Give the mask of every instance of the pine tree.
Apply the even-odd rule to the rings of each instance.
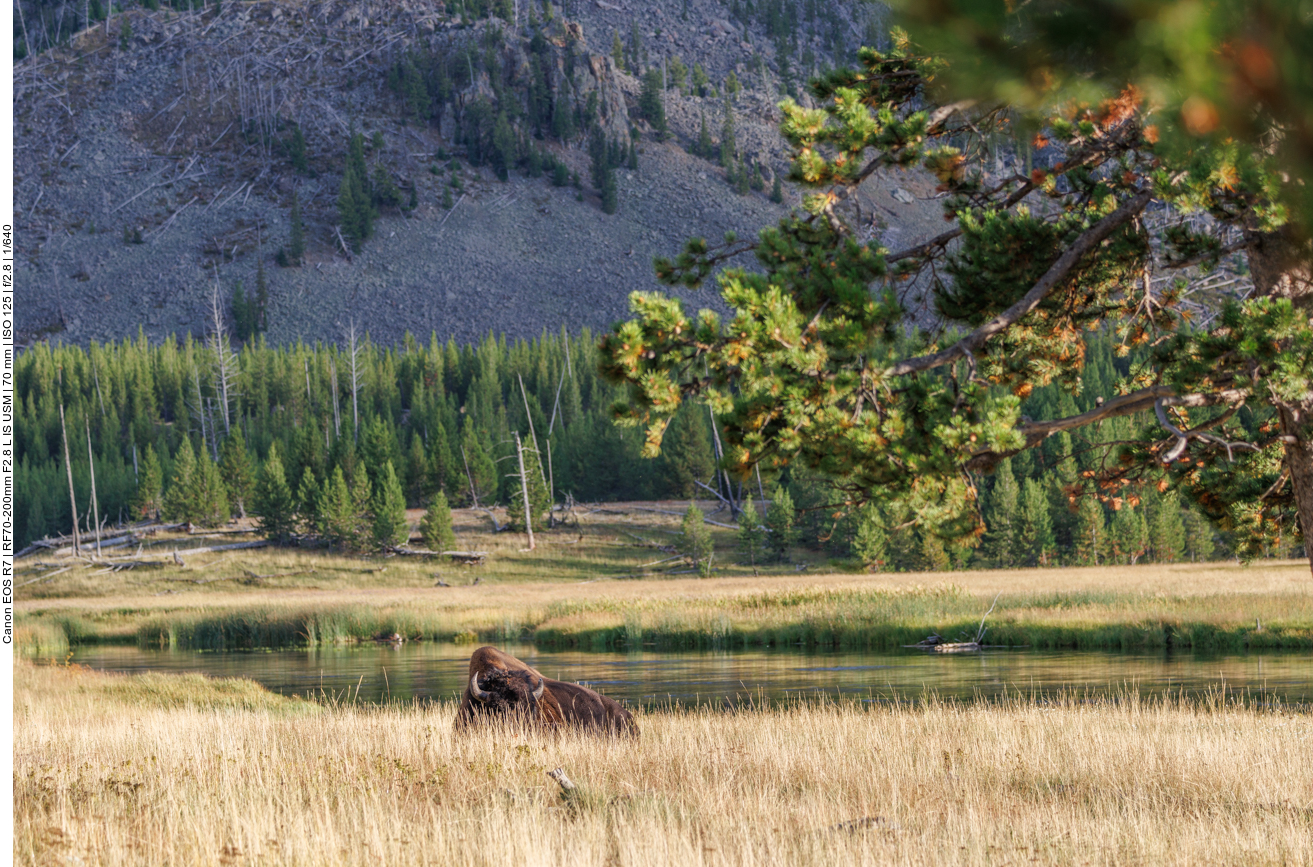
[[[498,488],[496,469],[484,436],[480,435],[473,424],[467,422],[463,427],[461,434],[462,468],[464,472],[460,486],[464,497],[472,497],[472,505],[489,505]]]
[[[285,544],[291,537],[296,527],[296,516],[295,499],[287,482],[283,465],[278,453],[277,443],[270,445],[269,455],[261,471],[254,491],[253,508],[259,520],[257,524],[262,535],[271,541]]]
[[[575,136],[576,130],[573,108],[563,86],[558,92],[553,106],[552,123],[552,131],[556,138],[563,143],[569,142]],[[557,184],[562,187],[565,184]]]
[[[654,68],[645,73],[642,80],[642,87],[638,103],[639,113],[653,128],[659,141],[664,141],[668,133],[668,127],[664,102],[661,70]]]
[[[704,522],[704,515],[695,503],[690,503],[681,524],[682,538],[677,544],[681,553],[691,560],[701,577],[710,577],[714,552],[712,540],[710,532]]]
[[[308,162],[306,142],[302,131],[299,125],[294,125],[291,139],[287,143],[287,149],[293,169],[299,173],[304,174],[310,174]]]
[[[194,508],[190,500],[196,466],[195,452],[188,437],[184,436],[174,457],[172,472],[169,485],[164,495],[162,513],[165,520],[176,522],[189,521]]]
[[[446,496],[439,490],[435,495],[421,522],[420,527],[426,549],[439,552],[454,549],[456,544],[451,511]]]
[[[346,479],[340,466],[334,468],[330,476],[319,492],[315,509],[317,531],[329,544],[349,548],[351,541],[354,537],[357,521]]]
[[[143,455],[135,494],[131,502],[132,512],[138,519],[146,519],[158,516],[162,503],[163,471],[153,445],[148,444]]]
[[[388,460],[384,465],[380,481],[375,489],[372,506],[373,517],[372,532],[375,545],[380,548],[403,546],[409,541],[410,529],[406,515],[406,502],[402,487],[396,475],[392,462]]]
[[[1028,477],[1022,486],[1016,524],[1016,543],[1018,552],[1026,565],[1048,565],[1052,556],[1055,544],[1048,498],[1043,485]]]
[[[701,113],[701,117],[699,137],[695,145],[694,155],[710,160],[715,152],[714,147],[707,124],[705,113]]]
[[[537,452],[531,448],[531,441],[524,449],[523,459],[525,475],[529,496],[532,524],[536,531],[544,526],[544,519],[551,507],[551,499],[543,480],[541,465]],[[512,480],[514,490],[508,497],[508,521],[513,532],[525,532],[524,507],[524,498],[520,488],[518,476]],[[513,468],[516,462],[511,461]]]
[[[737,148],[735,134],[733,111],[730,101],[727,97],[724,103],[724,117],[722,125],[720,151],[719,150],[720,165],[727,170],[732,170],[735,164],[735,159]]]
[[[364,156],[364,139],[362,133],[354,132],[349,139],[348,153],[339,192],[338,203],[339,218],[344,235],[351,241],[353,248],[358,252],[363,242],[373,235],[373,222],[377,215],[374,209],[372,196],[369,189],[368,174]]]
[[[687,406],[673,417],[662,439],[661,456],[661,476],[667,483],[666,495],[681,498],[692,498],[698,494],[698,482],[707,483],[716,471],[716,464],[712,448],[711,435],[704,412],[698,406]]]
[[[191,512],[183,519],[200,527],[217,527],[228,521],[231,515],[226,490],[217,465],[212,460],[208,449],[202,448],[191,477],[190,490],[187,497]]]
[[[774,179],[769,198],[773,203],[780,204],[783,202],[783,194],[780,176],[778,171],[774,173]]]
[[[797,517],[793,500],[786,488],[778,484],[770,491],[770,499],[766,517],[766,525],[770,532],[765,543],[776,561],[786,560],[792,547],[796,542],[798,534],[796,526]]]
[[[889,542],[883,515],[875,504],[867,504],[857,514],[857,527],[852,546],[853,552],[864,565],[876,571],[883,571],[889,560]]]
[[[624,46],[619,36],[618,32],[613,32],[612,58],[617,69],[623,72],[628,71],[625,59],[625,53]]]
[[[1148,522],[1149,554],[1154,562],[1163,563],[1171,563],[1184,559],[1186,535],[1179,499],[1175,492],[1169,492],[1155,500],[1151,507],[1151,516]]]
[[[612,215],[618,211],[618,190],[617,181],[614,169],[608,167],[605,171],[600,191],[601,203],[601,209],[605,214]]]
[[[1020,495],[1020,489],[1013,474],[1011,458],[1000,462],[994,474],[994,483],[987,499],[983,517],[986,528],[982,550],[982,554],[990,565],[1003,568],[1020,563],[1017,550],[1017,526]]]
[[[749,564],[753,569],[755,574],[758,561],[762,556],[767,534],[766,527],[762,525],[759,515],[750,495],[746,499],[741,509],[738,521],[739,526],[738,538],[741,554],[747,557]]]
[[[1091,497],[1081,498],[1078,506],[1076,526],[1074,536],[1074,553],[1073,560],[1076,565],[1089,566],[1099,565],[1103,560],[1107,548],[1104,509],[1097,499]]]
[[[220,474],[226,489],[228,501],[236,510],[240,517],[246,517],[246,507],[251,498],[251,492],[253,484],[253,472],[241,425],[236,423],[221,447]]]
[[[1186,556],[1193,562],[1207,562],[1212,559],[1215,549],[1215,531],[1206,519],[1194,509],[1186,509],[1183,520],[1184,530],[1184,548]]]
[[[307,465],[303,469],[294,497],[295,512],[300,523],[308,532],[322,532],[320,511],[321,497],[322,490],[311,467]]]
[[[1132,508],[1129,504],[1123,504],[1121,508],[1115,511],[1109,530],[1109,535],[1114,554],[1121,563],[1134,566],[1147,551],[1149,546],[1149,536],[1147,523],[1141,510]]]

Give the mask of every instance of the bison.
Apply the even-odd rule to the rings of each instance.
[[[610,734],[636,736],[639,732],[629,711],[613,700],[581,685],[549,679],[523,662],[489,645],[475,651],[470,660],[469,677],[456,718],[456,728],[460,730],[486,720],[510,719],[554,729],[570,727]]]

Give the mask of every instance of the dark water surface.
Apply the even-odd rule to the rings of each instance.
[[[899,653],[754,651],[630,653],[542,652],[528,645],[503,647],[552,678],[585,683],[606,694],[638,705],[691,704],[827,696],[879,701],[920,698],[928,694],[961,699],[994,698],[1004,696],[1049,697],[1065,691],[1094,696],[1134,691],[1144,695],[1181,692],[1196,696],[1220,690],[1306,706],[1313,702],[1313,653],[1271,653],[1219,656],[1013,650],[961,655],[927,654],[911,650]],[[71,660],[95,669],[120,672],[198,672],[217,677],[246,677],[285,695],[357,697],[363,701],[456,698],[464,688],[471,645],[408,643],[399,647],[372,645],[275,652],[200,652],[93,646],[78,650]]]

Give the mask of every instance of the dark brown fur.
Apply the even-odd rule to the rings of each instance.
[[[471,657],[464,691],[456,719],[456,728],[461,729],[489,719],[518,717],[530,723],[551,728],[570,727],[606,733],[636,736],[639,732],[631,714],[616,701],[578,684],[549,679],[521,661],[492,647],[487,646],[477,649]],[[478,701],[473,696],[468,679],[478,673],[480,689],[489,695],[488,701]],[[531,694],[541,684],[546,685],[541,698],[535,701]]]

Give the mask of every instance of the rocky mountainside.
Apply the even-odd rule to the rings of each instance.
[[[132,8],[43,48],[48,20],[28,13],[26,38],[34,49],[15,71],[15,195],[20,343],[46,337],[74,342],[207,331],[214,292],[226,303],[239,280],[253,294],[261,269],[268,284],[267,337],[274,342],[338,340],[350,322],[389,343],[407,332],[470,340],[492,331],[520,337],[560,328],[603,327],[626,314],[628,292],[655,287],[651,257],[676,253],[686,237],[752,233],[782,216],[798,196],[785,182],[781,205],[767,196],[774,176],[787,170],[787,154],[775,128],[782,91],[799,95],[806,71],[849,57],[862,39],[880,38],[883,8],[863,1],[572,0],[566,3],[406,0],[231,0],[191,11]],[[869,181],[861,207],[871,216],[864,231],[898,247],[942,226],[928,177],[908,173]],[[361,132],[373,190],[391,184],[369,238],[356,249],[343,234],[339,200],[351,132]],[[589,171],[591,129],[627,154],[616,171],[618,212],[605,214]],[[704,121],[717,149],[728,104],[736,151],[730,169],[754,173],[757,189],[735,190],[715,153],[694,156]],[[661,71],[669,136],[661,141],[640,108],[641,71]],[[293,268],[275,264],[291,237],[293,197],[303,217],[306,254]],[[544,160],[566,183],[535,170]],[[474,14],[486,6],[506,19]]]

